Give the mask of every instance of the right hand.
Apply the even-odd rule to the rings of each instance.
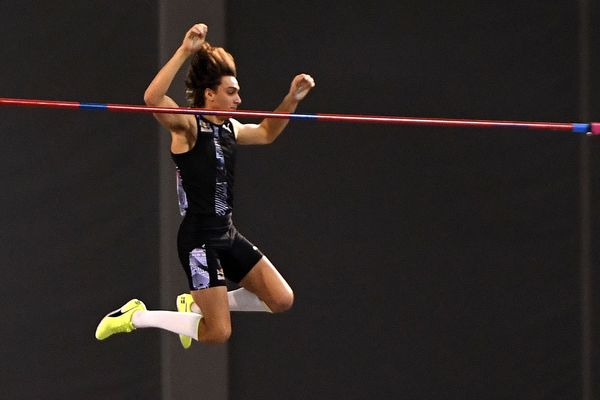
[[[206,24],[199,23],[191,27],[185,35],[181,48],[186,52],[191,54],[199,51],[204,43],[207,33],[208,28]]]

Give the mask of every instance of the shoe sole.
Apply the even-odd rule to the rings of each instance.
[[[187,303],[184,296],[182,295],[181,295],[177,297],[176,303],[176,307],[178,312],[191,312],[191,305],[189,310],[187,310]],[[192,338],[188,336],[184,335],[179,335],[180,341],[181,344],[184,349],[189,349],[187,348],[191,347],[191,342]],[[181,309],[180,307],[181,304]],[[183,342],[186,341],[185,343]]]

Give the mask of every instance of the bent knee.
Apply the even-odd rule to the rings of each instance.
[[[203,343],[208,344],[221,344],[226,343],[229,339],[231,335],[231,326],[221,326],[219,327],[213,327],[207,328],[199,332],[199,336],[198,340]]]
[[[293,291],[290,290],[284,294],[277,297],[271,300],[267,305],[273,313],[278,313],[288,311],[293,306],[294,300],[294,296]]]

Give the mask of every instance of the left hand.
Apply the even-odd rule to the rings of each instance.
[[[306,74],[298,74],[293,80],[291,84],[289,93],[293,98],[294,100],[299,101],[303,100],[309,92],[315,85],[314,79],[310,75]]]

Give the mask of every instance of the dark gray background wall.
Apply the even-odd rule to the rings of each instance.
[[[294,122],[273,146],[244,148],[240,153],[236,219],[238,227],[264,250],[296,289],[296,308],[282,316],[234,314],[234,334],[228,348],[207,351],[197,344],[188,354],[176,347],[176,337],[148,330],[98,343],[92,337],[98,319],[121,302],[137,295],[152,308],[174,308],[169,301],[178,289],[177,268],[168,276],[170,238],[177,220],[174,198],[168,199],[170,168],[164,157],[164,134],[149,116],[33,109],[1,108],[0,123],[5,140],[2,149],[2,258],[1,388],[8,398],[187,398],[202,388],[214,398],[251,399],[397,398],[426,399],[469,398],[590,399],[598,379],[597,320],[589,318],[598,308],[597,255],[598,142],[565,134],[497,130],[447,129]],[[273,109],[284,95],[294,74],[304,71],[313,74],[318,85],[299,111],[563,121],[598,118],[596,98],[599,30],[593,24],[582,30],[580,8],[588,6],[594,22],[599,7],[586,1],[528,2],[347,2],[342,5],[312,1],[290,2],[229,0],[223,14],[211,9],[210,21],[223,21],[218,38],[236,55],[245,109]],[[3,36],[0,96],[131,103],[141,104],[144,88],[188,26],[173,26],[196,18],[194,4],[138,0],[111,5],[95,2],[0,2],[0,32]],[[197,3],[197,19],[203,22],[207,5]],[[588,146],[590,160],[582,163],[582,146]],[[582,51],[582,38],[588,39],[589,58]],[[591,270],[582,280],[585,261]],[[586,212],[582,192],[591,206]],[[581,294],[591,288],[589,300]]]
[[[273,147],[247,150],[241,163],[237,224],[268,253],[296,288],[297,304],[291,313],[273,320],[239,315],[230,351],[231,397],[236,399],[271,398],[390,398],[428,399],[583,398],[581,264],[580,139],[564,134],[540,134],[523,131],[405,128],[359,125],[294,123]],[[374,113],[396,115],[576,121],[580,115],[579,5],[574,2],[355,2],[338,4],[307,1],[298,3],[229,1],[228,45],[237,57],[245,108],[269,109],[275,105],[293,74],[306,70],[317,78],[317,87],[300,111]],[[251,12],[261,16],[262,25],[247,17]]]
[[[151,331],[138,332],[135,342],[119,336],[109,344],[97,342],[93,334],[100,317],[134,296],[141,298],[150,306],[158,307],[158,170],[157,166],[158,138],[153,118],[138,115],[32,109],[4,108],[0,109],[0,130],[2,134],[0,217],[2,223],[0,249],[2,256],[0,301],[2,317],[0,325],[0,397],[14,399],[130,399],[134,398],[157,399],[160,395],[159,333]],[[0,92],[2,97],[17,97],[140,104],[144,90],[156,67],[158,26],[156,2],[124,2],[115,7],[111,2],[25,1],[0,1],[0,33],[1,37]]]

